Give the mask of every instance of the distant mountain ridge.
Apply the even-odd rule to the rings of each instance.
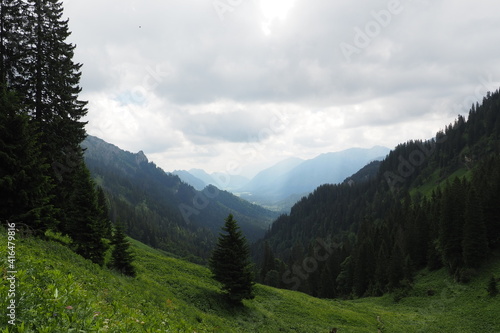
[[[375,146],[369,149],[363,148],[351,148],[346,150],[321,154],[314,158],[306,160],[295,157],[291,157],[281,161],[272,166],[261,171],[250,180],[238,175],[227,175],[219,173],[210,174],[200,169],[180,170],[172,172],[185,182],[199,190],[210,184],[229,191],[246,200],[277,211],[287,211],[303,196],[311,192],[320,185],[341,183],[348,177],[352,175],[369,163],[374,161],[383,159],[391,150],[381,146]]]
[[[177,176],[184,182],[192,186],[197,190],[200,191],[204,189],[207,185],[207,183],[201,179],[195,176],[188,171],[182,170],[176,170],[172,172],[172,174]]]
[[[248,183],[249,179],[243,176],[239,175],[230,175],[223,173],[217,172],[209,174],[205,171],[201,169],[191,169],[187,171],[185,170],[176,170],[171,173],[178,176],[183,181],[199,190],[204,188],[209,185],[212,185],[224,190],[233,191],[243,186]]]
[[[307,160],[293,159],[288,159],[281,162],[272,167],[262,171],[258,174],[247,184],[234,193],[252,202],[256,202],[265,206],[271,206],[289,199],[288,208],[295,203],[290,201],[290,198],[300,199],[301,196],[306,195],[319,186],[325,184],[335,184],[340,183],[372,161],[383,159],[390,151],[390,149],[382,146],[376,146],[369,149],[361,148],[353,148],[338,152],[334,152],[322,154],[312,159]]]

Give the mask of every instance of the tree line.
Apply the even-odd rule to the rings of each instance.
[[[124,241],[113,237],[113,229],[108,214],[107,200],[102,190],[98,188],[92,180],[83,160],[83,152],[80,145],[86,136],[84,117],[87,113],[86,102],[79,99],[81,70],[82,65],[73,61],[75,46],[67,42],[69,35],[68,20],[63,18],[62,0],[1,0],[0,5],[0,191],[3,199],[0,203],[0,220],[8,220],[26,228],[35,234],[43,236],[49,230],[68,235],[72,238],[71,246],[74,251],[100,265],[104,264],[105,254],[111,244]]]

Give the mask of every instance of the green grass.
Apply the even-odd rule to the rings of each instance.
[[[443,179],[440,175],[441,172],[440,169],[435,170],[425,181],[424,183],[418,186],[414,187],[410,190],[410,196],[415,197],[417,193],[418,193],[424,197],[431,198],[432,192],[444,184],[448,181],[453,181],[456,177],[461,178],[466,177],[469,181],[472,176],[472,171],[465,168],[460,168],[451,174],[447,176]]]
[[[256,285],[256,299],[244,301],[244,307],[235,307],[227,304],[219,292],[219,285],[210,278],[210,273],[206,268],[174,258],[132,240],[138,274],[136,278],[125,277],[81,258],[59,243],[30,239],[16,239],[16,326],[9,325],[4,314],[0,319],[0,332],[216,332],[328,332],[335,326],[339,332],[399,332],[500,332],[500,296],[493,298],[486,295],[486,285],[492,274],[500,278],[500,258],[493,259],[469,285],[455,284],[444,271],[431,272],[421,271],[409,296],[395,304],[392,295],[347,301],[317,299],[301,293]],[[2,314],[6,311],[9,285],[7,279],[7,234],[3,230],[0,239],[0,260],[3,278],[0,288]],[[429,289],[435,291],[435,296],[428,296]]]

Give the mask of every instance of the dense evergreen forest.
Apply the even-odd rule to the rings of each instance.
[[[44,237],[48,231],[69,235],[72,240],[71,246],[73,250],[96,263],[103,264],[112,230],[105,198],[91,179],[83,159],[83,152],[80,146],[86,135],[85,124],[81,119],[87,114],[86,102],[79,100],[81,65],[73,61],[74,45],[65,42],[69,35],[68,21],[62,18],[62,1],[0,1],[0,190],[2,199],[0,205],[0,219],[2,223],[8,220],[24,232]]]
[[[403,294],[411,287],[414,272],[426,267],[433,270],[444,266],[457,281],[467,282],[478,270],[491,252],[500,247],[500,134],[500,91],[487,94],[483,101],[472,106],[467,121],[462,115],[430,141],[410,141],[396,147],[381,164],[373,163],[342,184],[321,186],[294,206],[289,215],[282,215],[276,220],[263,240],[254,245],[254,256],[260,267],[258,276],[261,282],[274,286],[302,291],[312,295],[326,298],[380,295],[388,291],[398,290]]]

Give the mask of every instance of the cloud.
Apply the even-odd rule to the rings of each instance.
[[[470,104],[481,100],[485,92],[500,87],[499,4],[488,1],[368,0],[337,2],[295,0],[290,8],[277,9],[273,17],[261,10],[259,1],[221,1],[231,7],[221,15],[214,7],[215,1],[91,0],[81,1],[65,0],[65,12],[70,18],[71,42],[77,44],[75,60],[83,63],[82,98],[89,100],[88,131],[123,148],[148,152],[164,162],[167,170],[187,165],[216,171],[235,155],[241,145],[255,146],[256,153],[237,157],[250,163],[263,163],[267,160],[290,156],[302,157],[351,147],[384,144],[390,146],[412,138],[428,138],[459,114],[467,114]],[[277,111],[287,124],[279,132],[269,129]],[[349,44],[357,49],[347,57],[341,46]]]

